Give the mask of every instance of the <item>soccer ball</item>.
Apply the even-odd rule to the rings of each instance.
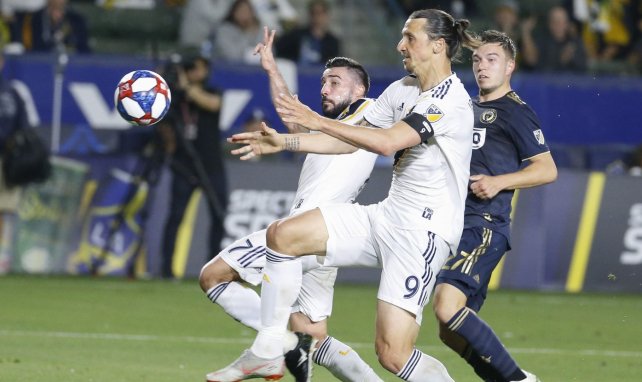
[[[165,80],[157,73],[147,70],[136,70],[125,75],[119,82],[115,92],[114,99],[115,105],[117,110],[123,119],[135,125],[142,126],[152,125],[158,122],[165,116],[169,109],[171,101],[171,92]]]

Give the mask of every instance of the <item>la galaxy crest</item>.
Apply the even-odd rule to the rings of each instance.
[[[444,114],[443,113],[435,104],[431,104],[428,108],[425,114],[426,119],[431,123],[437,122],[438,121],[442,118]]]
[[[485,109],[481,114],[479,119],[482,123],[486,124],[490,124],[494,122],[495,121],[497,117],[497,113],[495,109]]]

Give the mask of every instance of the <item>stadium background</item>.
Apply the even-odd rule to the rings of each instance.
[[[56,338],[85,335],[99,345],[104,332],[143,333],[140,322],[152,322],[155,308],[169,317],[172,304],[196,315],[213,310],[202,301],[197,307],[179,304],[186,294],[199,296],[193,280],[207,255],[201,194],[195,194],[183,227],[174,268],[190,287],[152,282],[148,286],[115,285],[111,283],[132,273],[140,279],[156,277],[161,232],[168,201],[169,172],[162,167],[157,185],[149,185],[136,179],[149,163],[143,149],[151,131],[127,126],[115,113],[112,102],[115,85],[123,74],[134,69],[160,68],[173,46],[178,15],[167,6],[143,11],[101,8],[89,1],[70,1],[87,16],[97,53],[90,56],[70,56],[63,72],[55,55],[7,55],[3,75],[14,83],[30,105],[30,117],[54,151],[54,176],[47,183],[26,188],[13,236],[15,245],[12,261],[0,250],[0,271],[13,273],[0,278],[2,309],[0,316],[0,380],[16,381],[47,375],[47,366],[37,373],[20,369],[19,361],[41,351],[45,360],[56,350]],[[574,368],[551,358],[588,363],[607,369],[605,358],[620,369],[642,370],[640,353],[630,341],[640,329],[639,293],[642,289],[642,177],[605,174],[606,166],[623,157],[642,141],[639,118],[642,78],[597,69],[593,74],[577,75],[519,73],[512,79],[515,90],[537,111],[561,172],[557,183],[517,193],[514,215],[514,248],[492,279],[499,303],[489,305],[488,315],[501,326],[528,332],[524,338],[513,339],[503,331],[502,340],[525,347],[518,357],[558,371]],[[230,207],[226,220],[227,240],[235,239],[286,214],[295,189],[301,157],[285,157],[245,163],[229,157]],[[370,96],[376,97],[387,84],[403,75],[394,49],[369,51],[368,46],[394,46],[401,23],[367,1],[333,1],[347,7],[335,25],[346,39],[346,54],[362,60],[371,73],[373,84]],[[280,126],[270,103],[266,76],[255,66],[215,62],[211,83],[225,90],[222,128],[231,135],[260,108],[269,122]],[[153,316],[136,317],[138,325],[116,324],[103,314],[104,326],[93,326],[73,314],[93,310],[90,299],[107,299],[111,290],[123,291],[120,312],[127,310],[127,301],[139,302],[155,292],[162,294],[155,305],[144,306]],[[320,68],[283,64],[287,80],[306,104],[317,107]],[[379,200],[386,195],[390,175],[389,162],[382,159],[360,201],[367,203]],[[376,284],[378,270],[348,269],[340,273],[341,284]],[[43,307],[27,309],[25,302],[38,297],[38,290],[48,290],[52,298],[46,309],[69,311],[45,324]],[[543,348],[559,349],[581,335],[583,327],[598,339],[578,350],[539,352]],[[547,380],[596,380],[633,381],[639,374],[631,373],[619,379],[588,372],[581,378],[551,378]],[[55,377],[51,380],[107,380],[91,373],[90,363],[79,366],[80,376]],[[533,317],[530,321],[513,323],[500,312],[517,307]],[[38,275],[88,275],[94,272],[115,277],[108,280],[34,277]],[[477,90],[468,65],[455,68],[472,94]],[[62,81],[60,124],[58,132],[54,100],[56,78]],[[147,380],[125,367],[119,380]],[[184,377],[184,372],[162,370],[168,375],[153,380],[175,380]],[[542,12],[552,1],[521,2]],[[422,341],[435,345],[433,329],[430,325]],[[543,315],[531,306],[539,304],[559,314]],[[516,289],[540,292],[570,292],[574,295],[543,293],[521,295]],[[157,332],[188,336],[199,334],[187,331],[174,334],[161,325]],[[358,44],[366,35],[379,43]],[[592,359],[592,348],[606,350]],[[107,375],[120,375],[115,371],[97,368]],[[110,355],[123,350],[122,345],[112,348]],[[560,320],[571,325],[547,326]],[[219,358],[231,360],[236,350]],[[217,324],[227,319],[216,312]],[[623,357],[622,364],[608,357]],[[205,331],[206,322],[194,326]],[[202,366],[192,372],[201,377]],[[30,336],[39,338],[28,347]],[[121,223],[109,232],[115,219]],[[185,352],[202,351],[187,346]],[[573,320],[584,324],[574,328]]]

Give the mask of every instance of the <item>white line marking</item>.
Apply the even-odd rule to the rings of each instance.
[[[0,330],[0,336],[11,337],[38,337],[61,338],[122,341],[144,341],[205,343],[224,344],[248,344],[254,340],[250,338],[231,338],[209,337],[177,336],[140,335],[132,334],[104,333],[53,332],[40,331]],[[548,354],[572,356],[622,357],[637,358],[642,358],[642,352],[636,351],[603,350],[587,349],[574,350],[570,349],[534,348],[516,348],[510,347],[510,353],[533,354]],[[443,346],[425,345],[418,345],[419,348],[432,352],[449,352],[450,350]],[[370,343],[361,343],[349,342],[348,345],[354,348],[373,348],[374,345]]]

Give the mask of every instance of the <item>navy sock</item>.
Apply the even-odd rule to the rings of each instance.
[[[499,374],[504,379],[509,381],[516,380],[520,380],[526,377],[509,354],[491,328],[471,310],[467,308],[462,308],[447,324],[449,330],[454,331],[465,339],[471,348],[478,356],[481,362],[485,362]]]
[[[468,345],[461,356],[473,369],[476,374],[485,382],[495,382],[499,381],[503,379],[494,368],[489,365],[488,363],[483,361],[477,352],[476,352]]]

